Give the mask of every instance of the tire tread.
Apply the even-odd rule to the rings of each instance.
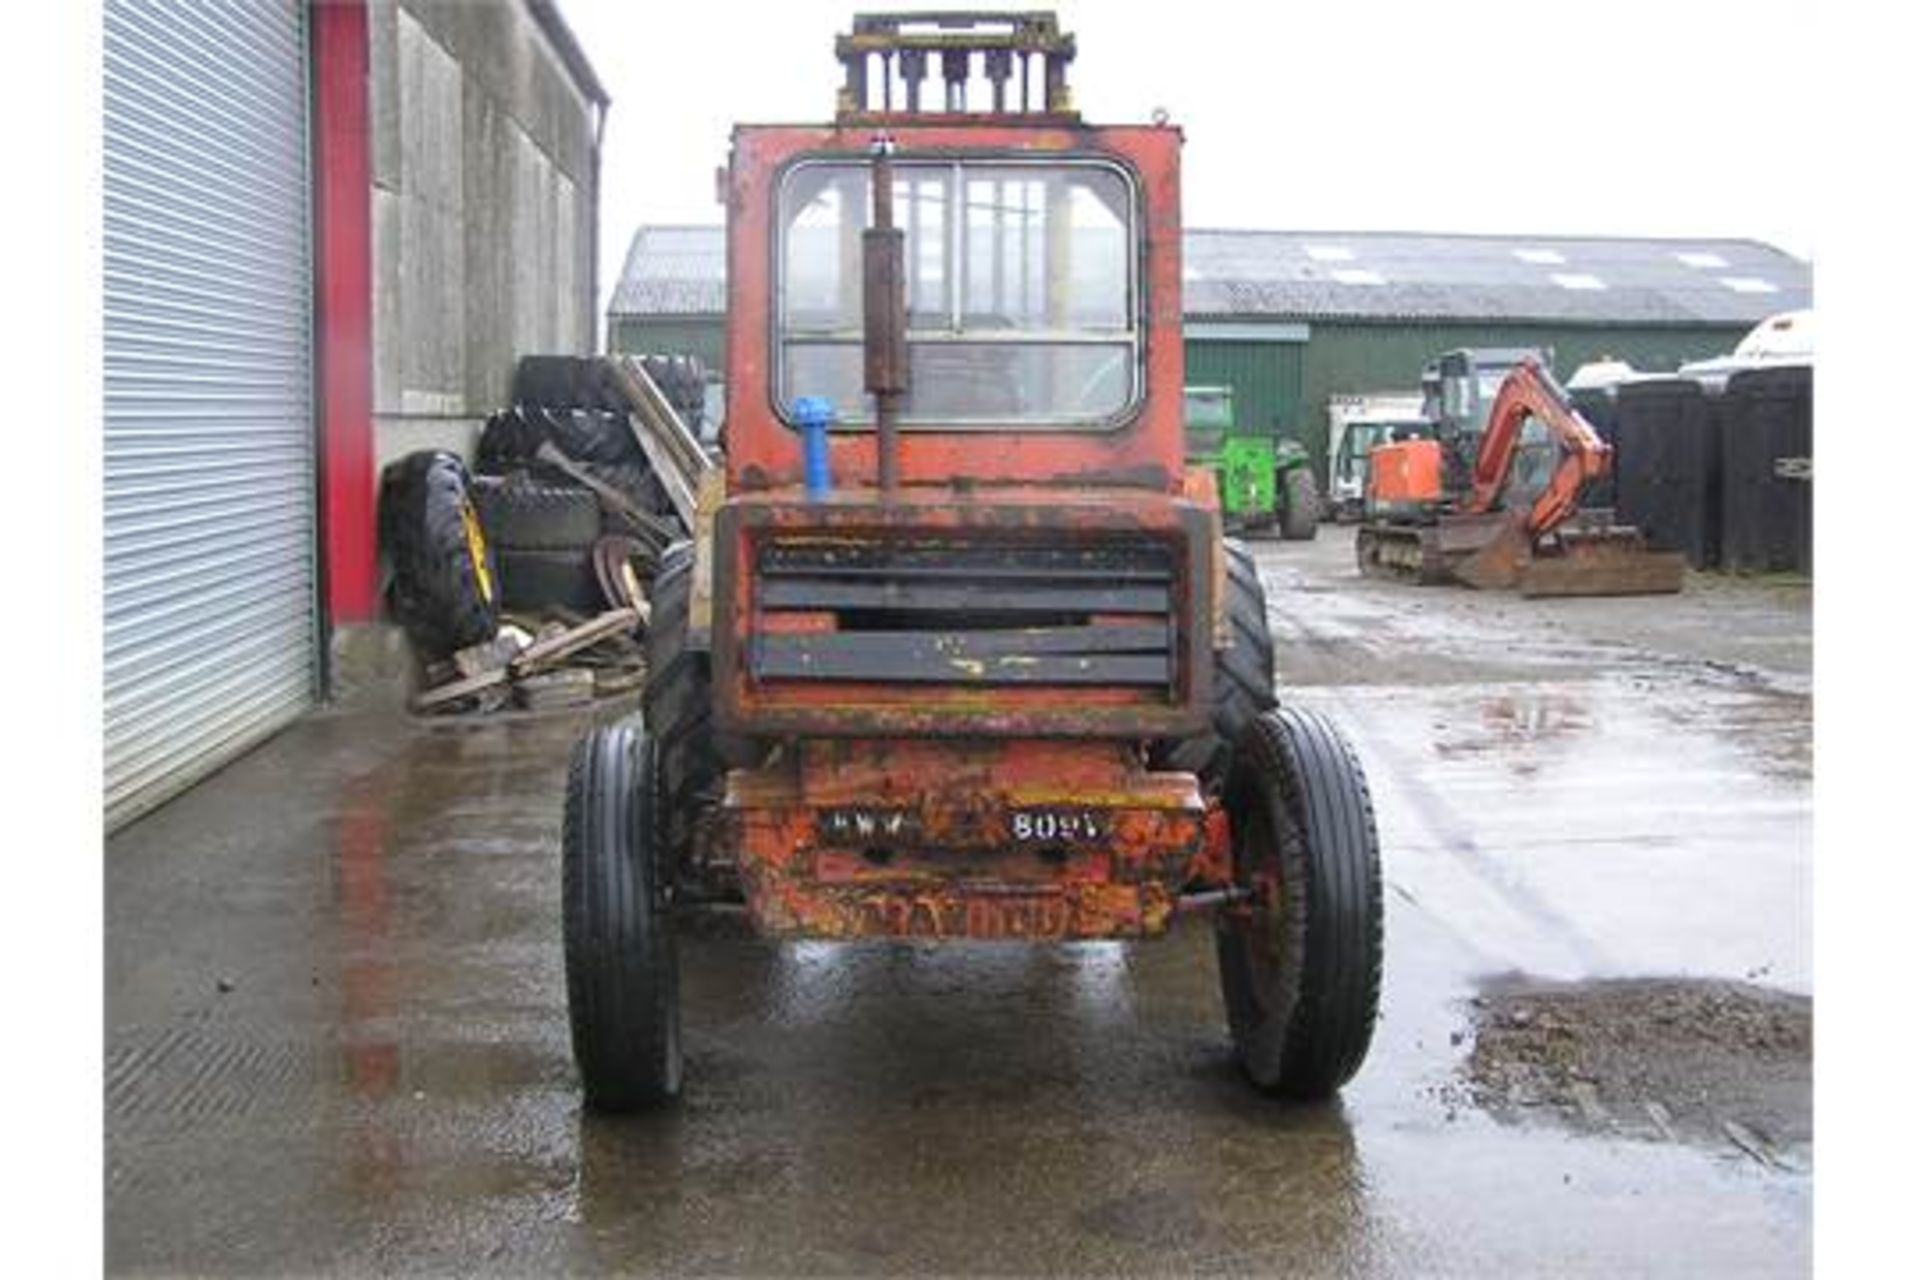
[[[385,592],[389,613],[399,622],[418,651],[429,660],[444,658],[458,649],[491,640],[498,627],[499,575],[491,544],[481,546],[484,568],[495,587],[491,599],[484,590],[466,535],[462,512],[472,501],[472,480],[459,456],[445,451],[422,451],[402,457],[382,472],[377,518],[379,546],[387,567]]]
[[[569,766],[563,833],[563,922],[570,1031],[588,1108],[601,1111],[626,1111],[673,1100],[680,1088],[676,946],[658,880],[657,793],[652,749],[635,725],[627,722],[595,729],[575,745]]]
[[[1232,787],[1245,803],[1244,786],[1267,788],[1279,814],[1283,884],[1290,881],[1297,891],[1283,893],[1282,905],[1298,930],[1296,965],[1282,971],[1292,990],[1281,992],[1273,1025],[1246,1026],[1246,990],[1251,981],[1230,931],[1222,931],[1222,979],[1242,1060],[1254,1082],[1265,1090],[1294,1098],[1318,1100],[1335,1092],[1356,1072],[1367,1054],[1377,1016],[1383,961],[1382,889],[1377,827],[1366,777],[1350,744],[1328,718],[1310,710],[1287,707],[1258,717],[1250,728]]]

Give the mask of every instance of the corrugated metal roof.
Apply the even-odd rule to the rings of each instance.
[[[1193,317],[1311,320],[1518,320],[1635,325],[1741,324],[1812,305],[1812,265],[1757,241],[1189,229],[1185,236],[1184,312]],[[642,227],[635,235],[610,311],[615,315],[718,315],[724,311],[725,240],[719,227]]]
[[[642,226],[631,241],[620,279],[609,307],[609,315],[724,315],[726,264],[724,228],[712,226]]]

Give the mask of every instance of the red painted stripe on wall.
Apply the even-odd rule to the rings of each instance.
[[[365,0],[313,0],[310,7],[313,86],[317,347],[319,374],[321,539],[327,615],[332,624],[369,621],[376,616],[378,591],[372,406],[370,146],[368,90],[368,27]]]

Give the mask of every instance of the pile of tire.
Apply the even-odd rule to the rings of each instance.
[[[701,438],[706,407],[707,371],[702,361],[691,355],[642,354],[636,358],[691,432]]]
[[[511,397],[514,404],[583,410],[625,412],[629,406],[615,369],[615,361],[630,360],[642,367],[691,432],[700,436],[705,413],[708,372],[700,358],[683,354],[643,354],[635,356],[594,357],[524,356],[516,368]]]
[[[521,403],[493,414],[484,426],[476,450],[475,472],[482,476],[505,478],[527,474],[553,485],[591,491],[541,456],[542,447],[550,444],[582,472],[620,492],[642,511],[671,520],[677,519],[664,491],[627,425],[624,411]],[[630,532],[619,517],[609,512],[604,522],[610,532]]]
[[[539,614],[557,610],[589,616],[610,607],[594,568],[593,552],[603,533],[601,502],[593,491],[577,484],[548,482],[523,469],[504,475],[482,475],[475,480],[474,502],[499,564],[501,604],[509,611]]]
[[[476,506],[498,557],[503,608],[522,612],[563,611],[588,614],[610,607],[606,565],[596,566],[595,547],[606,548],[606,540],[641,534],[587,486],[542,455],[548,445],[581,473],[621,494],[640,511],[678,529],[678,518],[628,423],[628,399],[610,358],[527,356],[519,362],[512,385],[513,405],[488,418],[476,450]],[[704,395],[704,370],[683,360],[681,376],[698,378]]]

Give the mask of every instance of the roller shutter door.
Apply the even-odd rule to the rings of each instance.
[[[150,808],[299,716],[313,701],[318,669],[305,8],[294,0],[108,0],[104,7],[104,368],[105,808],[109,829]]]

